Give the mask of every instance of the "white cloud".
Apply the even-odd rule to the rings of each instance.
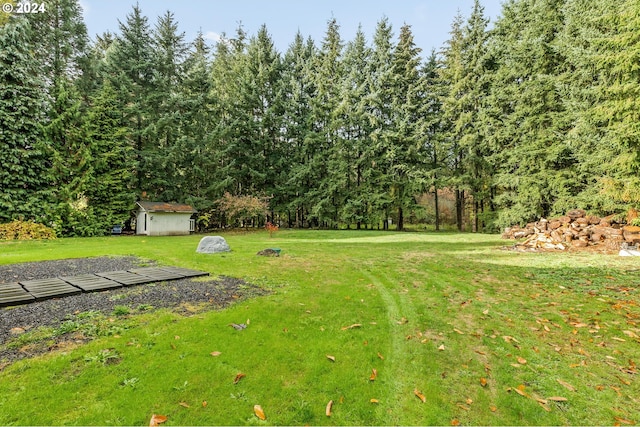
[[[215,42],[219,42],[222,40],[222,36],[221,35],[217,33],[212,31],[207,31],[209,32],[204,33],[204,38]]]

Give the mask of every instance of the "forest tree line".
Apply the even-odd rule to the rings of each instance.
[[[46,13],[0,17],[0,223],[20,218],[53,226],[61,235],[96,236],[127,220],[136,200],[190,203],[206,217],[221,217],[216,204],[225,194],[269,199],[269,219],[287,227],[387,227],[389,217],[399,230],[409,221],[427,220],[439,226],[437,190],[446,189],[455,194],[457,228],[490,231],[579,208],[603,215],[628,209],[640,202],[640,158],[640,2],[636,0],[506,0],[499,18],[491,26],[478,0],[467,17],[459,14],[452,23],[448,41],[439,49],[427,53],[415,44],[409,24],[396,29],[383,17],[370,40],[360,29],[352,40],[342,40],[338,20],[329,20],[322,41],[297,34],[285,52],[278,52],[265,25],[251,36],[241,28],[210,46],[202,35],[188,41],[170,10],[151,23],[136,5],[117,29],[89,39],[78,0],[49,0]],[[435,195],[435,216],[426,219],[416,197],[429,192]]]

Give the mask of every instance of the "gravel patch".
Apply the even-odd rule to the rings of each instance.
[[[188,305],[203,305],[203,310],[223,308],[242,298],[267,294],[267,291],[240,279],[225,277],[209,280],[205,278],[173,280],[90,293],[87,293],[0,309],[0,362],[12,361],[42,353],[42,349],[35,351],[27,351],[2,345],[20,333],[39,327],[46,326],[56,328],[79,313],[93,311],[111,315],[117,306],[126,306],[133,310],[143,305],[147,308],[179,308]],[[90,258],[35,262],[0,266],[0,283],[119,270],[156,265],[154,261],[147,261],[134,257],[98,257]],[[56,342],[65,341],[66,336],[55,337]],[[188,310],[182,310],[186,315]]]

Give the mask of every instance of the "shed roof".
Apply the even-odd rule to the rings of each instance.
[[[161,202],[156,202],[140,201],[136,203],[140,206],[140,208],[148,212],[164,212],[187,213],[194,213],[198,212],[191,206],[186,204],[173,203]]]

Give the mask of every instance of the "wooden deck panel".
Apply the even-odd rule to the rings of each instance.
[[[5,306],[23,304],[35,301],[35,297],[29,293],[18,283],[2,283],[0,286],[0,307]]]
[[[82,291],[89,292],[111,289],[122,287],[122,284],[112,280],[92,274],[85,274],[83,275],[59,277],[63,280],[81,289]]]
[[[150,278],[154,281],[158,281],[173,280],[185,278],[184,275],[172,272],[166,271],[156,267],[146,267],[142,268],[127,270],[133,273],[143,275]]]
[[[52,298],[62,297],[81,293],[119,288],[123,285],[127,286],[208,275],[210,273],[178,267],[164,266],[166,267],[148,267],[132,269],[128,271],[121,271],[101,272],[94,274],[86,274],[53,278],[20,281],[16,283],[0,283],[0,306],[12,305],[25,303]]]
[[[185,277],[191,277],[208,276],[210,273],[206,272],[190,269],[178,267],[164,266],[159,267],[159,269],[184,276]]]
[[[52,278],[48,279],[40,279],[24,281],[19,282],[22,286],[38,300],[42,300],[47,299],[78,294],[82,292],[80,289],[58,278]]]
[[[154,279],[138,274],[132,273],[127,271],[121,270],[122,271],[102,272],[96,273],[96,275],[119,283],[125,286],[129,286],[141,284],[150,283],[154,281]]]

